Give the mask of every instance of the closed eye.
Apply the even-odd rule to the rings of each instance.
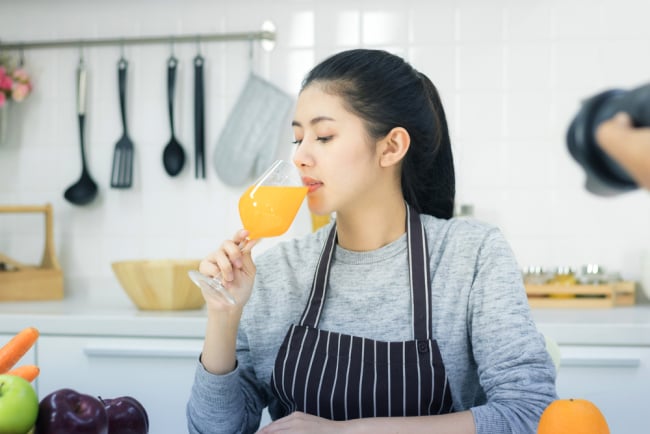
[[[315,138],[317,139],[316,140],[322,143],[326,143],[332,140],[333,136],[319,136]],[[300,145],[301,144],[303,140],[301,139],[294,139],[296,140],[292,141],[292,144],[296,145]]]

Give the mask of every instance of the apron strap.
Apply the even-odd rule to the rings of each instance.
[[[426,235],[418,213],[407,204],[407,233],[409,260],[410,277],[411,297],[412,305],[414,338],[417,340],[427,340],[431,338],[432,323],[431,306],[431,294],[429,268],[429,258]]]
[[[328,237],[320,255],[312,285],[310,296],[300,321],[300,325],[316,328],[319,322],[323,307],[325,298],[325,291],[329,276],[329,270],[336,243],[336,223],[334,223],[329,233]]]
[[[406,210],[407,214],[407,233],[410,286],[413,318],[414,339],[419,340],[430,340],[432,326],[431,309],[431,295],[429,271],[429,260],[426,235],[418,213],[407,204]],[[329,276],[329,271],[337,240],[336,229],[336,223],[334,223],[321,252],[315,273],[309,298],[300,320],[300,325],[317,328],[322,313]]]

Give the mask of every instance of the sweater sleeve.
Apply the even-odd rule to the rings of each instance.
[[[469,302],[468,326],[473,352],[478,368],[479,381],[487,396],[487,404],[472,408],[477,434],[511,433],[516,434],[535,434],[541,414],[549,403],[556,398],[554,365],[545,347],[544,337],[538,332],[532,319],[519,268],[511,249],[499,230],[494,229],[488,232],[479,251]]]
[[[267,405],[263,390],[258,381],[251,365],[245,336],[240,332],[237,343],[237,366],[232,372],[222,375],[210,374],[198,360],[194,380],[186,410],[188,429],[189,434],[227,433],[240,434],[256,432],[259,427],[263,408]]]

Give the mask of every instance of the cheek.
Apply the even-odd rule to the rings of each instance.
[[[351,189],[357,189],[372,181],[377,164],[375,156],[367,144],[361,144],[352,146],[337,159],[335,171],[336,172],[335,181],[337,186],[345,191]]]

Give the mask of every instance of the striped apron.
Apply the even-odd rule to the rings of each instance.
[[[344,420],[369,417],[434,415],[452,412],[453,407],[450,388],[442,358],[436,340],[431,338],[432,322],[428,251],[426,245],[426,237],[417,212],[407,206],[407,227],[414,340],[402,342],[384,342],[317,329],[325,301],[329,270],[336,244],[336,226],[332,227],[318,263],[309,299],[299,324],[291,325],[277,355],[271,379],[271,387],[285,414],[298,411],[334,420]]]

